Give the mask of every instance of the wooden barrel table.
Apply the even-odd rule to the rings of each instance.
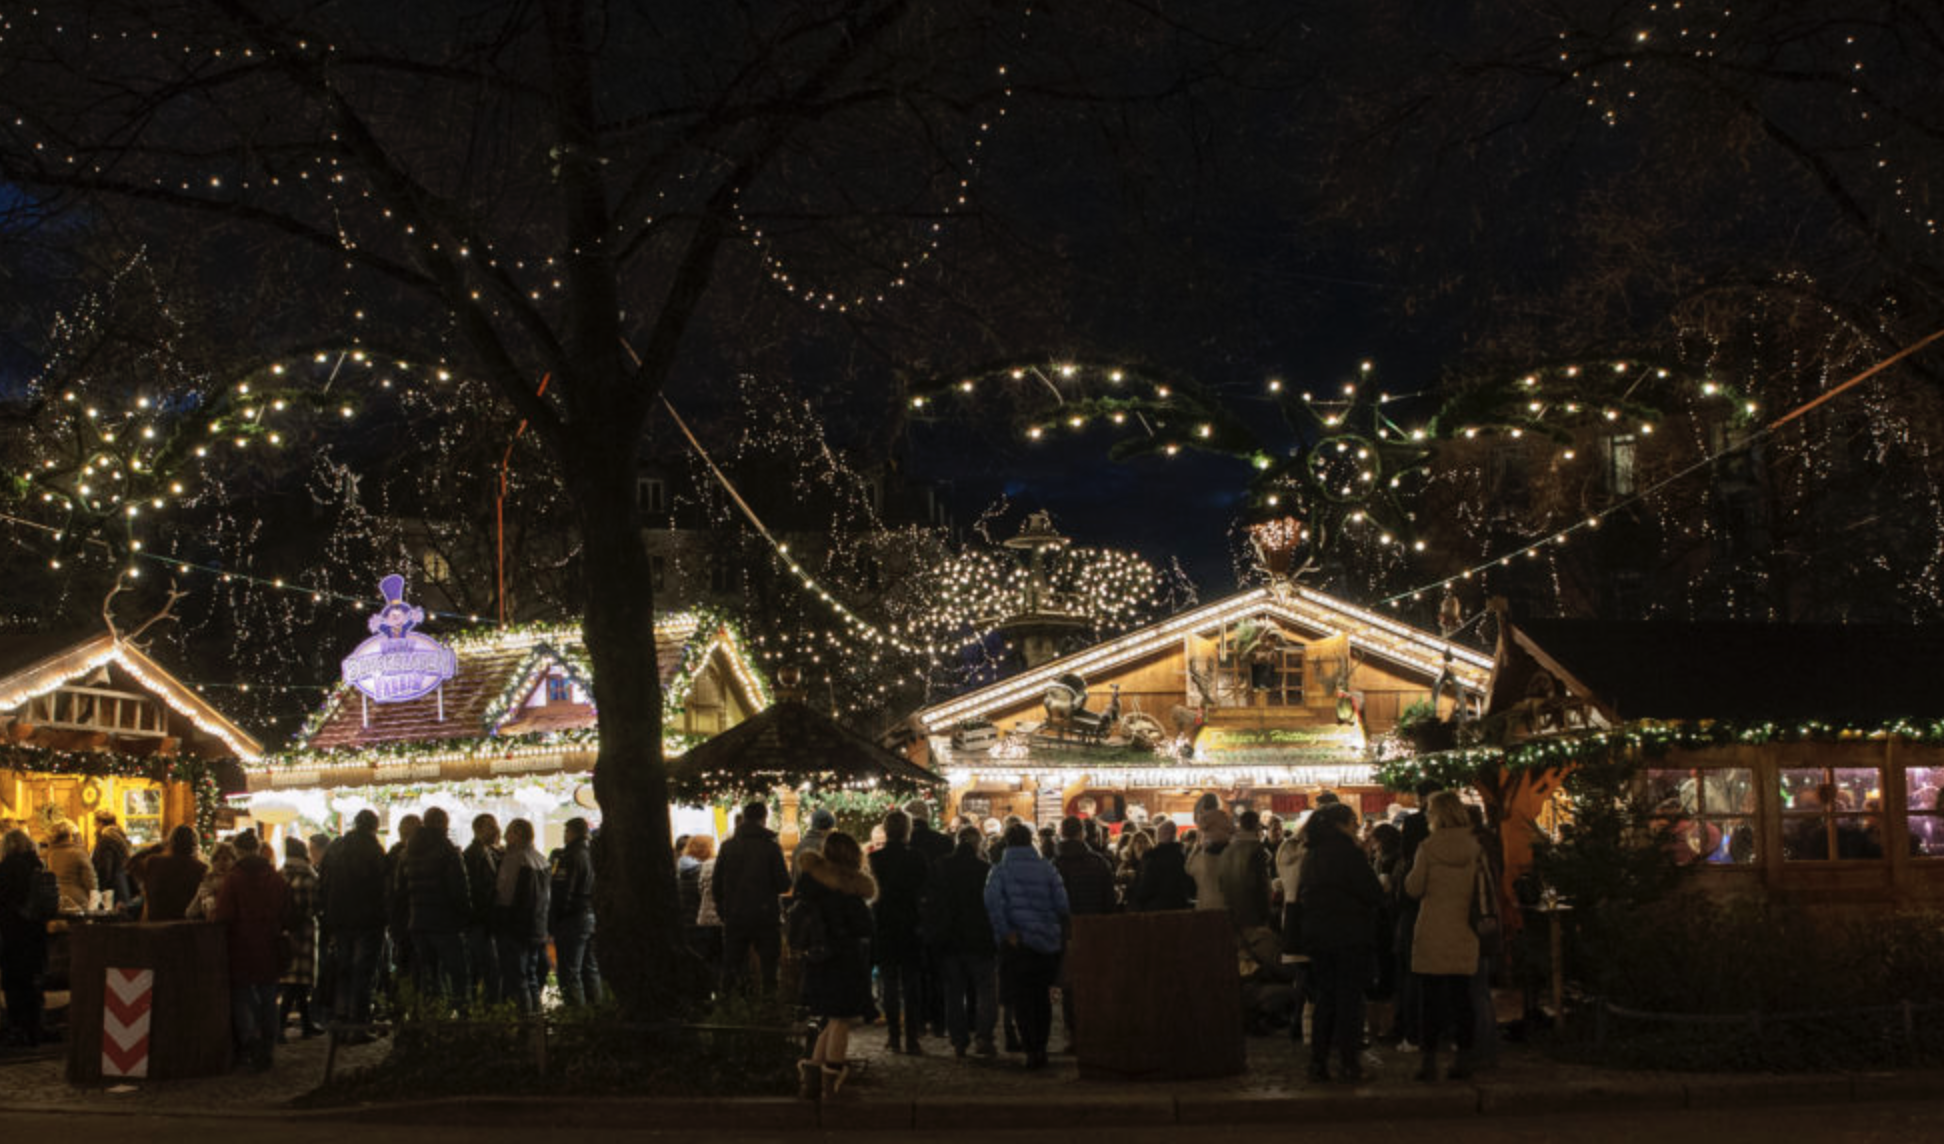
[[[1156,1080],[1230,1076],[1245,1071],[1245,1051],[1242,991],[1234,933],[1226,911],[1214,910],[1076,916],[1066,978],[1074,992],[1079,1072],[1083,1078]]]
[[[71,921],[68,932],[69,987],[67,1079],[75,1085],[122,1079],[175,1079],[223,1074],[231,1067],[232,1042],[225,925],[216,922],[94,923]]]

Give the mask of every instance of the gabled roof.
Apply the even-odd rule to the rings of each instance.
[[[520,706],[548,673],[559,669],[592,694],[592,668],[578,627],[545,625],[450,640],[457,664],[455,674],[438,692],[406,703],[368,703],[350,686],[340,683],[280,761],[289,762],[304,757],[443,744],[458,751],[491,739],[518,714]],[[681,716],[690,678],[715,655],[724,658],[750,709],[766,706],[767,692],[727,622],[689,612],[658,617],[654,631],[666,722]],[[521,725],[523,730],[555,733],[593,730],[597,718],[590,704],[574,711],[548,713],[544,728]]]
[[[1265,615],[1332,636],[1345,635],[1354,649],[1437,678],[1444,670],[1444,653],[1451,652],[1453,673],[1468,687],[1482,693],[1491,673],[1492,659],[1477,650],[1307,588],[1288,584],[1272,584],[1244,591],[1176,615],[920,711],[916,716],[932,734],[965,720],[981,718],[1041,695],[1047,686],[1066,673],[1098,674],[1177,646],[1184,634]]]
[[[201,731],[216,738],[238,760],[253,761],[262,753],[262,745],[144,653],[107,632],[91,636],[0,636],[0,711],[11,711],[36,697],[58,689],[111,663]]]
[[[1510,625],[1511,645],[1517,649],[1494,678],[1490,712],[1522,699],[1535,669],[1549,670],[1572,693],[1594,703],[1614,721],[1701,719],[1875,721],[1944,715],[1944,697],[1935,684],[1936,665],[1944,661],[1944,625],[1801,625],[1725,622],[1524,620]]]
[[[814,790],[881,786],[901,792],[939,785],[943,779],[798,700],[783,700],[686,752],[672,767],[671,784],[678,795],[697,797],[732,791],[764,792],[807,784]]]

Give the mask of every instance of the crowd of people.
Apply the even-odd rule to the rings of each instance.
[[[81,847],[73,824],[55,823],[44,851],[23,828],[8,829],[0,839],[0,976],[12,1042],[35,1045],[47,1036],[41,1020],[50,923],[69,913],[155,922],[200,918],[226,923],[233,1031],[238,1061],[267,1070],[276,1046],[292,1035],[315,1037],[335,1022],[349,1043],[369,1042],[388,1028],[374,1018],[379,997],[396,1014],[417,1004],[432,1012],[466,1011],[472,1005],[510,1003],[526,1014],[538,1012],[550,968],[566,1005],[598,1004],[603,990],[594,950],[594,876],[588,822],[578,817],[566,822],[562,848],[543,856],[531,821],[515,818],[502,830],[494,815],[478,815],[464,849],[451,839],[448,812],[435,807],[397,822],[398,841],[386,848],[375,811],[362,809],[344,835],[286,839],[280,866],[255,830],[240,831],[204,850],[194,828],[178,825],[163,842],[136,850],[104,812],[92,854]]]
[[[719,849],[708,835],[677,839],[675,871],[688,947],[717,973],[720,991],[775,996],[786,940],[799,965],[800,999],[819,1029],[812,1052],[800,1065],[804,1097],[838,1096],[849,1075],[852,1031],[881,1023],[889,1051],[918,1055],[940,1039],[959,1057],[1017,1054],[1028,1071],[1047,1067],[1057,993],[1068,1053],[1080,1035],[1066,955],[1074,916],[1187,909],[1223,912],[1235,938],[1249,1031],[1308,1039],[1310,1079],[1361,1081],[1369,1044],[1385,1040],[1421,1054],[1419,1079],[1436,1080],[1444,1046],[1459,1053],[1442,1075],[1458,1079],[1491,1062],[1497,1040],[1488,984],[1496,945],[1478,919],[1495,911],[1497,878],[1477,810],[1427,782],[1417,812],[1370,822],[1326,791],[1298,824],[1205,800],[1186,829],[1169,819],[1118,825],[1070,815],[1054,826],[962,818],[937,831],[922,799],[888,811],[861,841],[819,808],[788,855],[761,801],[743,808]],[[193,828],[177,827],[163,843],[136,849],[104,814],[91,854],[70,824],[56,824],[43,851],[23,830],[6,831],[0,849],[0,978],[14,1040],[38,1041],[48,922],[62,911],[111,908],[144,921],[203,918],[227,923],[233,1020],[239,1059],[263,1069],[287,1035],[316,1036],[332,1023],[353,1043],[383,1035],[374,1009],[449,1012],[502,1003],[536,1014],[551,969],[564,1005],[599,1004],[604,990],[594,949],[594,872],[587,821],[569,820],[560,849],[542,856],[531,821],[478,815],[462,849],[442,808],[402,817],[387,849],[374,811],[360,811],[345,835],[286,839],[280,866],[252,830],[203,848]]]
[[[1441,1049],[1458,1052],[1441,1074],[1454,1080],[1493,1063],[1497,1038],[1489,984],[1496,943],[1479,917],[1495,914],[1497,877],[1478,812],[1429,782],[1414,813],[1370,823],[1326,791],[1294,830],[1272,816],[1205,805],[1185,832],[1169,819],[1110,830],[1097,820],[1069,816],[1050,829],[1016,819],[978,823],[963,818],[936,832],[922,800],[888,812],[865,841],[836,830],[831,815],[818,810],[794,853],[785,857],[760,803],[749,806],[713,863],[693,839],[681,844],[683,885],[695,912],[689,940],[697,955],[718,959],[724,985],[776,990],[776,949],[785,932],[801,966],[801,1002],[821,1027],[812,1052],[800,1065],[801,1096],[826,1099],[840,1095],[850,1071],[849,1042],[855,1030],[882,1024],[889,1052],[923,1054],[927,1039],[943,1039],[957,1057],[1020,1054],[1027,1070],[1046,1067],[1057,991],[1069,1053],[1080,1035],[1065,957],[1075,915],[1189,909],[1222,911],[1234,933],[1249,1028],[1309,1040],[1308,1076],[1316,1082],[1365,1080],[1366,1048],[1381,1040],[1419,1055],[1418,1080],[1437,1081]]]

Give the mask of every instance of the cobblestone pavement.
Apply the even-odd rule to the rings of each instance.
[[[75,1086],[64,1081],[65,1050],[55,1045],[30,1055],[17,1050],[0,1054],[0,1089],[9,1103],[22,1106],[79,1106],[136,1111],[248,1112],[279,1107],[316,1087],[324,1077],[327,1043],[318,1038],[280,1045],[270,1072],[236,1071],[224,1076],[191,1080],[113,1082]],[[1079,1079],[1076,1057],[1055,1052],[1044,1072],[1026,1072],[1019,1055],[956,1058],[943,1038],[925,1038],[923,1056],[888,1053],[883,1027],[858,1030],[851,1042],[851,1058],[864,1062],[857,1087],[859,1097],[978,1096],[1000,1091],[1021,1095],[1054,1094],[1077,1085],[1101,1098],[1157,1091],[1153,1084]],[[1284,1096],[1316,1090],[1303,1076],[1308,1050],[1281,1035],[1249,1038],[1246,1071],[1235,1077],[1166,1082],[1167,1092],[1211,1096]],[[1615,1078],[1614,1071],[1563,1065],[1526,1046],[1505,1045],[1498,1068],[1477,1074],[1479,1081],[1540,1084]],[[1378,1089],[1418,1085],[1409,1079],[1417,1060],[1380,1046],[1366,1055]],[[380,1063],[389,1047],[383,1040],[367,1046],[340,1046],[335,1068],[347,1069]]]
[[[1353,1095],[1386,1104],[1398,1099],[1425,1107],[1474,1094],[1470,1111],[1512,1111],[1537,1096],[1541,1104],[1676,1107],[1775,1100],[1865,1100],[1875,1090],[1899,1096],[1912,1078],[1888,1074],[1837,1074],[1791,1077],[1633,1072],[1561,1063],[1537,1046],[1504,1042],[1496,1067],[1479,1070],[1469,1082],[1416,1083],[1417,1056],[1379,1045],[1365,1055],[1372,1082],[1354,1089],[1339,1083],[1319,1085],[1305,1079],[1308,1050],[1281,1035],[1248,1038],[1245,1070],[1234,1077],[1140,1083],[1079,1078],[1076,1057],[1056,1052],[1044,1071],[1027,1072],[1019,1055],[956,1058],[944,1038],[924,1038],[922,1056],[888,1053],[882,1026],[858,1030],[851,1039],[851,1058],[864,1063],[853,1091],[864,1106],[922,1101],[981,1102],[999,1096],[1129,1112],[1161,1102],[1154,1115],[1187,1120],[1188,1106],[1233,1110],[1277,1103],[1272,1098],[1337,1101]],[[282,1107],[318,1086],[324,1078],[328,1042],[320,1037],[279,1046],[273,1069],[192,1080],[113,1082],[71,1087],[64,1079],[65,1057],[60,1045],[33,1052],[0,1050],[0,1106],[22,1109],[84,1109],[91,1112],[212,1116],[262,1114]],[[382,1040],[366,1046],[340,1046],[336,1069],[382,1064],[390,1042]]]
[[[33,1053],[15,1049],[0,1053],[0,1096],[10,1106],[83,1106],[100,1110],[200,1112],[253,1111],[282,1105],[317,1086],[323,1079],[328,1048],[326,1038],[296,1039],[276,1048],[272,1070],[261,1073],[243,1069],[218,1077],[170,1081],[110,1081],[76,1087],[65,1080],[65,1045],[48,1046]],[[336,1068],[352,1068],[381,1061],[389,1045],[383,1040],[367,1046],[340,1046]]]

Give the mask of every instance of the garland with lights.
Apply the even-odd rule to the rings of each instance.
[[[215,841],[217,812],[224,802],[213,765],[203,759],[136,756],[106,751],[67,751],[25,743],[0,742],[0,769],[23,772],[77,777],[141,779],[161,784],[176,783],[189,784],[193,793],[195,828],[205,848]]]
[[[1477,784],[1481,777],[1494,769],[1503,774],[1569,769],[1583,764],[1659,758],[1674,750],[1694,750],[1774,743],[1823,743],[1894,740],[1922,746],[1944,746],[1944,720],[1897,719],[1875,724],[1808,721],[1790,724],[1761,721],[1724,720],[1668,722],[1640,721],[1609,729],[1556,736],[1511,747],[1475,747],[1381,760],[1375,769],[1379,780],[1390,791],[1408,791],[1425,779],[1434,779],[1453,789]]]

